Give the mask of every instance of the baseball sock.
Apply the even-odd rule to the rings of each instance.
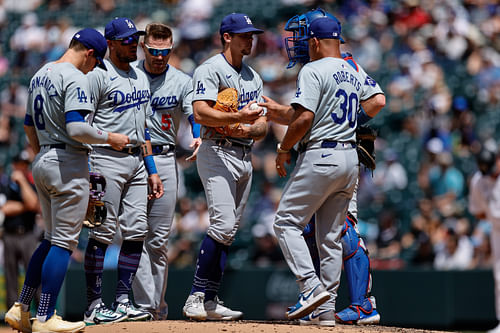
[[[37,319],[42,322],[50,318],[54,313],[55,308],[58,295],[66,274],[67,269],[70,257],[72,251],[62,248],[58,246],[52,245],[42,267],[42,290],[40,298],[40,302],[37,313]]]
[[[207,283],[205,295],[205,301],[214,300],[218,293],[223,274],[225,267],[227,257],[229,248],[229,246],[218,243],[219,264],[214,266],[211,272]]]
[[[191,295],[196,292],[201,292],[205,293],[208,280],[211,272],[214,266],[218,265],[220,249],[221,248],[217,245],[220,244],[210,237],[211,236],[206,235],[201,245],[199,252],[194,279],[191,291]]]
[[[41,282],[42,271],[42,267],[44,262],[51,247],[50,241],[43,239],[38,247],[33,254],[28,265],[25,278],[24,284],[18,301],[22,304],[23,311],[28,311],[30,304],[37,289]]]
[[[125,240],[122,244],[119,256],[118,267],[118,280],[116,292],[116,301],[121,302],[128,300],[128,298],[132,283],[138,268],[142,252],[143,241],[129,241]]]
[[[102,282],[104,259],[108,245],[100,242],[94,239],[90,238],[86,249],[84,266],[86,279],[87,291],[87,309],[91,310],[91,306],[95,306],[101,298],[102,294]]]

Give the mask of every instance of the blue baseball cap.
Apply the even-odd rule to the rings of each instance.
[[[315,37],[319,39],[340,39],[341,32],[341,28],[337,20],[335,20],[329,17],[323,17],[315,19],[310,25],[309,28],[308,35],[299,40],[307,40]]]
[[[105,27],[105,36],[107,40],[121,39],[129,37],[136,34],[141,35],[146,35],[145,31],[141,31],[137,29],[134,23],[131,19],[122,17],[117,17],[108,23]]]
[[[105,70],[107,70],[104,63],[103,59],[106,53],[107,49],[107,42],[103,35],[95,29],[90,28],[86,28],[79,31],[71,38],[78,41],[82,44],[89,49],[94,49],[94,54],[98,61],[98,66]]]
[[[240,13],[233,13],[224,17],[221,23],[220,28],[220,33],[221,35],[226,32],[231,33],[243,33],[252,32],[256,34],[260,34],[265,31],[258,29],[254,27],[251,20],[248,15]]]

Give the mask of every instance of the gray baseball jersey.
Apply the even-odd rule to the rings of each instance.
[[[228,63],[224,55],[221,53],[210,58],[197,68],[193,75],[193,86],[194,90],[193,97],[193,101],[202,100],[216,101],[218,92],[226,88],[235,88],[238,92],[238,109],[242,108],[251,101],[262,101],[263,83],[258,73],[243,62],[239,73],[232,65]],[[224,137],[221,134],[217,133],[209,128],[202,126],[201,137],[203,138],[220,139]],[[253,139],[235,138],[231,138],[228,140],[248,145],[253,143]]]
[[[191,77],[170,65],[167,71],[162,74],[155,76],[148,75],[151,93],[151,101],[148,106],[150,109],[147,119],[147,125],[151,134],[151,141],[152,145],[161,145],[170,144],[175,145],[180,122],[182,118],[192,115],[192,94],[193,90]],[[144,72],[144,61],[142,60],[138,63],[137,68]]]
[[[109,60],[104,60],[108,71],[97,68],[88,74],[93,101],[96,111],[91,120],[93,126],[104,131],[120,133],[129,136],[130,140],[130,146],[139,146],[145,143],[144,134],[145,130],[146,118],[150,96],[149,81],[144,73],[135,69],[135,66],[131,66],[128,72],[117,68]]]
[[[178,178],[175,150],[166,148],[163,152],[155,153],[154,159],[159,174],[167,193],[158,199],[153,199],[148,202],[148,229],[138,270],[132,286],[133,288],[135,302],[142,307],[161,316],[166,310],[167,305],[164,298],[167,285],[168,271],[167,244],[172,222],[174,217],[177,198]],[[147,125],[150,132],[152,145],[175,145],[180,122],[182,118],[192,115],[192,78],[170,65],[165,72],[159,75],[153,75],[147,74],[150,83],[151,93],[151,101],[149,105],[151,116],[147,117]],[[146,73],[143,60],[137,63],[138,69]]]
[[[140,241],[144,239],[147,229],[147,176],[139,146],[145,142],[144,134],[150,96],[149,82],[145,74],[131,65],[128,72],[119,69],[110,61],[104,60],[108,71],[96,69],[89,74],[89,78],[93,101],[98,108],[91,119],[93,126],[104,131],[121,133],[130,136],[130,146],[137,149],[131,153],[116,151],[105,145],[95,145],[90,157],[90,165],[93,170],[102,174],[106,180],[106,191],[103,198],[107,211],[107,216],[102,225],[91,230],[91,237],[107,244],[111,243],[116,232],[116,226],[120,225],[123,240]]]
[[[362,87],[364,82],[362,76],[343,59],[327,57],[306,64],[299,73],[296,95],[292,100],[291,105],[300,105],[314,113],[314,119],[310,129],[301,140],[302,152],[299,156],[296,165],[284,190],[275,218],[274,227],[279,243],[289,267],[296,276],[300,288],[303,292],[321,284],[327,289],[331,296],[330,300],[320,307],[334,310],[342,263],[342,247],[340,241],[340,235],[347,211],[348,205],[354,191],[358,175],[358,160],[355,148],[355,130],[357,123],[357,111],[361,100],[369,97]],[[316,214],[316,237],[321,263],[321,274],[319,278],[316,274],[305,241],[301,235],[304,228],[310,220],[313,214]]]
[[[64,143],[80,148],[89,147],[71,138],[66,131],[66,124],[65,113],[69,111],[83,110],[90,112],[94,110],[91,99],[88,80],[86,76],[72,64],[66,62],[60,63],[51,62],[43,66],[33,77],[30,83],[28,101],[27,114],[33,117],[37,134],[41,145]]]
[[[355,133],[357,122],[357,112],[360,105],[360,101],[369,98],[368,91],[363,89],[364,79],[347,62],[340,58],[324,58],[305,65],[299,73],[295,97],[291,101],[291,105],[298,104],[315,113],[314,120],[311,129],[301,140],[302,145],[326,140],[341,141],[339,142],[355,141]]]
[[[45,223],[45,238],[55,245],[72,250],[76,247],[88,204],[89,194],[88,151],[89,147],[74,140],[67,134],[66,129],[65,112],[80,110],[91,112],[94,108],[90,102],[90,94],[87,77],[73,65],[69,63],[56,63],[52,62],[45,65],[35,74],[30,83],[27,110],[27,114],[32,116],[41,148],[33,163],[33,174]],[[57,148],[49,146],[66,144],[64,149],[62,145]]]

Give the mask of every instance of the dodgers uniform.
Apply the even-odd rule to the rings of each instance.
[[[149,80],[151,92],[151,101],[149,105],[151,117],[147,117],[147,126],[150,132],[152,148],[156,165],[164,187],[168,192],[160,198],[150,200],[148,204],[148,229],[139,267],[133,285],[134,298],[136,303],[142,307],[158,314],[160,318],[166,316],[167,306],[164,297],[167,285],[168,269],[167,247],[177,199],[178,179],[178,173],[175,155],[175,146],[178,129],[182,118],[192,116],[192,93],[193,89],[191,77],[169,65],[164,73],[157,75],[147,74]],[[142,59],[135,67],[140,71],[147,73]]]
[[[90,237],[109,245],[114,237],[118,223],[124,240],[142,241],[145,237],[147,228],[146,208],[147,202],[147,176],[141,152],[141,145],[145,143],[144,134],[145,130],[147,106],[150,100],[149,82],[145,74],[131,66],[129,72],[119,69],[110,61],[104,60],[108,71],[97,69],[89,73],[92,95],[97,110],[91,120],[93,126],[102,130],[121,133],[130,136],[130,145],[121,151],[117,151],[107,145],[94,145],[94,150],[90,156],[90,166],[92,170],[102,174],[106,180],[106,191],[103,198],[107,211],[107,216],[102,225],[91,230]]]
[[[218,242],[228,246],[232,244],[244,209],[249,195],[252,177],[251,157],[250,153],[253,139],[224,137],[209,127],[202,126],[201,135],[203,142],[200,148],[197,159],[197,169],[205,189],[210,219],[210,226],[207,232],[209,236]],[[238,109],[242,108],[251,101],[261,101],[263,83],[258,73],[243,62],[239,72],[229,64],[222,53],[210,58],[196,69],[193,76],[193,101],[200,100],[216,101],[218,92],[229,87],[235,88],[238,92]]]
[[[89,194],[89,176],[87,162],[90,146],[79,142],[71,138],[66,131],[65,113],[69,111],[85,110],[89,112],[93,111],[87,77],[70,63],[57,63],[51,62],[42,67],[32,78],[29,88],[27,115],[32,116],[41,148],[33,163],[33,174],[45,223],[45,233],[44,238],[52,244],[72,251],[76,247],[88,204]]]
[[[330,300],[320,307],[335,310],[335,300],[340,279],[342,258],[341,231],[358,176],[358,160],[355,148],[355,129],[357,125],[357,112],[360,102],[370,97],[363,89],[364,78],[343,59],[327,57],[306,64],[299,73],[296,95],[291,101],[291,105],[298,104],[315,114],[311,128],[299,142],[299,155],[296,165],[285,188],[276,214],[274,228],[287,263],[296,276],[301,291],[310,290],[322,283],[330,295]],[[301,235],[304,228],[311,218],[316,213],[316,239],[321,262],[320,269],[322,273],[320,277],[317,276],[304,239]]]

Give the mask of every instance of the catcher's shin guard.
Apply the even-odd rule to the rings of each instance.
[[[357,222],[353,216],[348,213],[342,232],[343,259],[344,265],[344,269],[346,276],[351,304],[361,306],[363,302],[368,296],[371,290],[371,284],[370,261],[363,241],[359,235],[355,226]]]
[[[106,183],[104,176],[98,173],[92,172],[90,174],[90,190],[89,203],[86,216],[84,223],[84,226],[91,228],[101,225],[106,218],[107,214],[107,210],[102,199],[105,193]]]

